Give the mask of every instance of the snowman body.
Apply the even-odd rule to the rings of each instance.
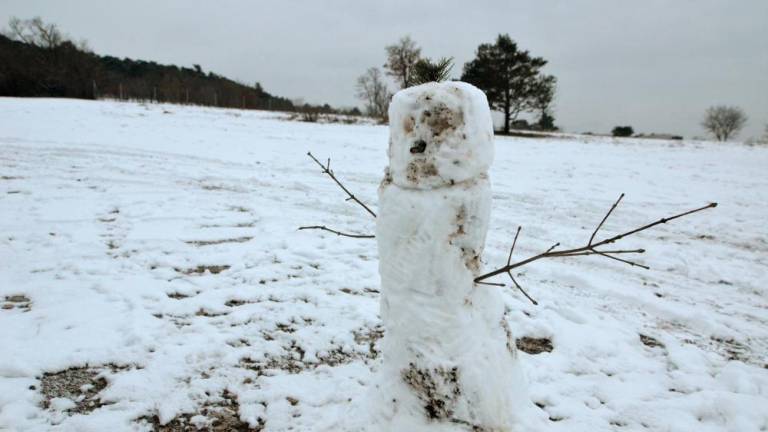
[[[491,192],[487,171],[493,159],[493,128],[486,97],[481,91],[465,82],[427,83],[395,94],[390,107],[389,166],[379,189],[379,211],[376,235],[379,251],[381,283],[381,316],[385,329],[382,350],[383,359],[369,408],[371,430],[419,432],[461,430],[512,431],[530,402],[527,398],[515,346],[504,316],[505,307],[497,287],[476,284],[472,281],[480,272],[482,254],[490,216]]]

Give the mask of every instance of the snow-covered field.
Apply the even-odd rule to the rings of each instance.
[[[330,163],[344,183],[375,210],[377,188],[386,160],[387,128],[383,126],[316,124],[282,121],[275,113],[109,102],[1,98],[0,103],[0,430],[70,431],[181,430],[189,424],[226,430],[300,431],[335,430],[365,393],[377,363],[379,337],[377,256],[375,240],[341,238],[317,231],[296,231],[299,225],[326,225],[346,231],[373,233],[374,219],[349,201],[305,154],[310,151]],[[516,292],[502,287],[514,336],[551,339],[553,351],[521,355],[531,398],[546,414],[552,431],[768,431],[768,149],[725,144],[567,137],[560,139],[496,139],[496,160],[492,169],[493,211],[484,261],[486,268],[502,265],[518,224],[524,226],[514,254],[519,258],[538,253],[558,241],[565,247],[581,246],[621,191],[628,195],[601,232],[614,233],[717,200],[718,207],[628,238],[625,245],[649,250],[640,260],[652,268],[647,271],[597,257],[571,258],[523,266],[519,280],[541,304],[535,307]]]

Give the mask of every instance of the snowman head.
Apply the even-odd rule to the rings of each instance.
[[[485,174],[493,161],[493,126],[487,99],[483,92],[468,83],[460,82],[433,82],[405,89],[395,94],[389,107],[390,139],[388,154],[389,158],[389,176],[394,184],[406,188],[429,189],[453,185]]]

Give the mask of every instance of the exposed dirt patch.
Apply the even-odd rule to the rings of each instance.
[[[516,345],[518,349],[525,352],[529,354],[539,354],[543,352],[551,352],[553,349],[553,345],[550,339],[546,338],[539,338],[523,337],[516,340]]]
[[[336,347],[317,357],[320,359],[316,366],[325,365],[333,367],[348,363],[361,357],[361,354],[357,352],[344,352],[341,347]]]
[[[195,316],[211,317],[215,317],[224,316],[230,313],[228,312],[216,312],[208,309],[202,308],[195,313]]]
[[[177,300],[179,300],[191,297],[192,295],[185,294],[177,292],[172,292],[174,293],[168,293],[166,294],[169,298]]]
[[[235,186],[230,185],[215,183],[209,183],[204,181],[199,185],[203,190],[210,191],[219,191],[236,192],[240,193],[245,191]]]
[[[658,347],[665,348],[664,344],[659,341],[653,337],[642,334],[639,334],[640,339],[643,344],[647,346],[652,348],[654,347]]]
[[[750,350],[746,345],[732,338],[727,339],[713,336],[711,340],[715,346],[715,349],[722,355],[729,360],[736,360],[746,362],[750,362]]]
[[[174,268],[177,272],[189,275],[196,274],[201,275],[206,273],[214,274],[218,274],[230,268],[230,265],[198,265],[197,267],[189,268],[188,269]]]
[[[355,342],[361,345],[367,345],[368,349],[367,357],[371,359],[377,359],[381,352],[378,346],[379,341],[381,340],[384,334],[384,330],[383,326],[379,325],[373,328],[369,327],[364,327],[353,332]]]
[[[99,399],[98,395],[107,385],[106,379],[98,376],[105,370],[109,368],[112,372],[127,369],[127,366],[108,365],[104,367],[79,367],[66,369],[58,372],[46,373],[40,378],[40,390],[43,397],[42,406],[47,409],[51,407],[51,400],[55,398],[64,398],[72,400],[76,405],[65,411],[69,414],[87,414],[107,404]]]
[[[251,428],[248,423],[239,419],[239,404],[235,395],[226,390],[221,395],[204,403],[196,413],[188,413],[178,416],[162,426],[157,415],[139,419],[142,423],[151,425],[155,432],[185,432],[192,431],[231,432],[260,431],[264,429],[266,422],[263,418],[258,418],[258,423],[255,427]]]
[[[254,238],[250,236],[242,236],[244,237],[231,238],[227,239],[205,240],[200,240],[186,241],[185,243],[195,246],[200,247],[222,244],[227,243],[241,243],[248,242]]]
[[[234,298],[236,299],[231,299],[226,302],[225,301],[225,306],[230,307],[237,307],[242,306],[246,304],[258,303],[260,300],[248,300],[240,299]]]
[[[0,308],[4,310],[19,309],[25,312],[29,311],[31,308],[31,300],[24,295],[18,294],[16,295],[5,296],[5,301]]]
[[[375,297],[379,292],[378,290],[369,287],[365,287],[361,290],[359,290],[347,287],[343,287],[338,290],[346,294],[360,296]]]
[[[228,225],[226,224],[206,224],[200,225],[200,228],[251,228],[256,226],[256,221],[252,222],[245,222]]]
[[[284,353],[279,356],[274,356],[268,355],[263,359],[255,360],[248,358],[241,359],[240,365],[245,368],[255,371],[258,376],[271,376],[276,371],[284,371],[293,374],[299,373],[312,366],[312,364],[303,362],[305,354],[305,350],[294,341],[289,347],[284,347]]]
[[[259,376],[271,376],[280,371],[292,374],[300,373],[306,370],[311,370],[323,365],[331,367],[335,367],[344,364],[360,359],[365,360],[369,358],[369,354],[356,351],[349,352],[344,350],[339,346],[335,346],[321,354],[317,354],[317,361],[309,361],[305,360],[305,350],[296,341],[292,341],[290,346],[283,346],[284,353],[277,355],[268,355],[261,359],[243,358],[240,362],[241,367],[254,371]],[[273,336],[265,335],[268,340],[274,340]]]

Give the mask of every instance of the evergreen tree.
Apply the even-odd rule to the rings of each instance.
[[[511,124],[522,112],[537,110],[546,110],[554,97],[555,78],[544,74],[540,71],[548,62],[542,58],[531,56],[528,51],[519,49],[516,43],[507,35],[499,35],[494,44],[481,44],[478,48],[475,59],[465,64],[461,79],[476,86],[484,91],[492,108],[504,113],[504,133],[509,133]]]

